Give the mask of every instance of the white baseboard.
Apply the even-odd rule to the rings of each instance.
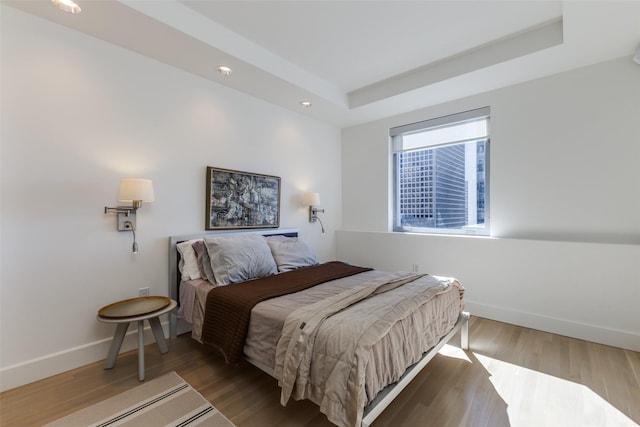
[[[476,316],[552,333],[579,339],[640,352],[640,334],[628,331],[607,328],[566,319],[544,316],[538,314],[514,310],[467,300],[465,304],[465,310]],[[473,342],[472,334],[469,341]]]
[[[101,360],[105,360],[111,343],[112,337],[91,343],[16,364],[0,369],[0,391],[5,391],[17,387]],[[137,348],[137,328],[134,323],[128,330],[120,352],[123,353]],[[145,345],[156,342],[151,330],[147,324],[144,333]],[[165,336],[168,337],[168,322],[162,324]],[[117,359],[116,366],[112,369],[118,369]]]

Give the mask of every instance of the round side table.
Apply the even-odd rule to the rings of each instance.
[[[144,320],[148,320],[161,354],[167,353],[168,349],[160,322],[158,317],[173,310],[177,304],[174,300],[161,296],[146,296],[121,301],[105,306],[98,311],[97,320],[101,322],[118,324],[116,328],[104,367],[104,369],[112,369],[115,365],[116,359],[121,347],[130,322],[137,322],[138,330],[138,380],[142,382],[145,378],[144,355]]]

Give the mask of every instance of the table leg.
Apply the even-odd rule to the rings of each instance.
[[[138,323],[138,375],[139,381],[144,381],[145,377],[144,356],[144,329],[143,320],[139,320]]]
[[[108,354],[107,358],[104,365],[104,369],[110,369],[115,366],[116,358],[121,348],[126,332],[129,325],[128,321],[123,323],[118,323],[111,344]]]
[[[168,349],[161,324],[158,317],[148,319],[156,341],[160,350],[160,353],[163,354],[168,352]]]

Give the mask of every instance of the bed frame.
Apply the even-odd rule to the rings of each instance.
[[[463,311],[460,315],[451,331],[444,337],[416,363],[408,368],[400,379],[395,383],[389,385],[380,392],[373,401],[366,405],[361,427],[369,427],[373,422],[401,392],[420,372],[439,351],[447,343],[460,331],[461,349],[468,350],[469,344],[468,322],[470,317],[469,313]],[[206,237],[240,235],[244,234],[275,235],[283,235],[289,237],[298,237],[298,229],[267,229],[263,230],[234,231],[230,232],[222,231],[176,236],[171,236],[169,240],[169,297],[179,302],[179,293],[180,273],[178,268],[179,256],[176,246],[178,242]],[[170,313],[170,338],[175,338],[180,334],[191,331],[190,325],[178,318],[175,310]],[[273,377],[273,370],[247,359],[251,363]]]

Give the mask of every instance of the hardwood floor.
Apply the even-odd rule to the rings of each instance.
[[[459,339],[455,338],[428,365],[374,423],[373,427],[424,426],[635,426],[640,424],[640,353],[587,342],[484,319],[472,317],[470,324],[470,351],[459,350]],[[318,427],[331,425],[315,405],[307,401],[290,402],[286,408],[279,405],[279,389],[275,380],[246,362],[236,366],[227,366],[218,354],[184,335],[175,340],[168,340],[169,352],[161,356],[153,343],[145,348],[147,380],[174,370],[239,427],[299,426]],[[101,361],[0,394],[0,425],[5,426],[30,426],[41,425],[138,385],[136,350],[119,356],[115,369],[104,371]]]

